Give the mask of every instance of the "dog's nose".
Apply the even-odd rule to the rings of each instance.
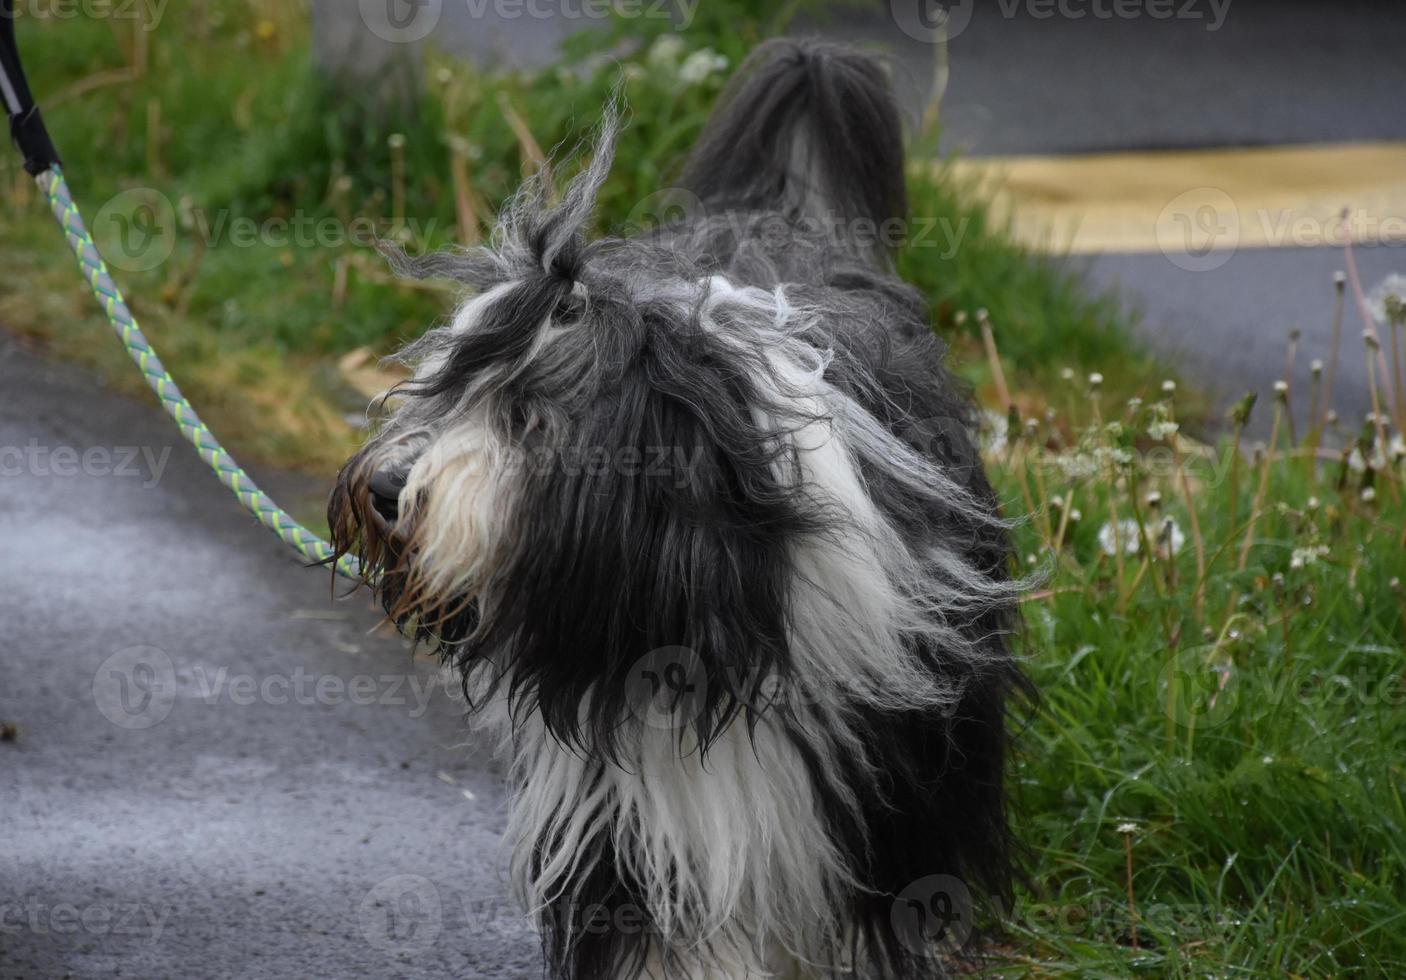
[[[398,499],[407,482],[407,473],[402,470],[383,470],[376,473],[368,480],[367,487],[370,492],[372,505],[376,512],[389,523],[394,523],[398,518]]]

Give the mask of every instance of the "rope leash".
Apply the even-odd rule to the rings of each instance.
[[[13,0],[0,0],[0,93],[10,120],[13,140],[24,158],[26,170],[34,177],[78,262],[81,273],[108,317],[113,330],[165,410],[200,457],[250,514],[311,563],[329,563],[335,552],[330,544],[304,527],[263,492],[218,441],[187,400],[150,345],[109,272],[73,200],[56,153],[25,80],[15,40]],[[352,556],[343,556],[336,562],[336,572],[350,579],[362,581],[360,563]]]
[[[187,400],[146,339],[109,272],[76,207],[60,167],[55,164],[36,178],[93,294],[103,308],[116,335],[169,416],[201,458],[251,515],[304,557],[315,563],[327,563],[334,553],[331,545],[304,527],[263,492],[218,441]],[[359,563],[352,556],[342,556],[335,569],[346,578],[361,579]]]

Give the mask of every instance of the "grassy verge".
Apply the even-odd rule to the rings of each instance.
[[[1406,448],[1385,421],[1340,455],[1319,452],[1317,431],[1291,436],[1275,402],[1275,444],[1251,455],[1229,440],[1216,451],[1185,441],[1177,430],[1175,395],[1128,407],[1080,379],[1065,385],[1059,424],[1026,426],[993,453],[993,469],[1009,497],[1032,515],[1020,536],[1027,563],[1049,569],[1048,579],[1026,604],[1032,670],[1044,703],[1026,731],[1016,781],[1034,854],[1032,884],[1016,911],[1015,960],[1000,963],[1001,974],[1105,976],[1396,976],[1406,970],[1406,599],[1406,502],[1403,498]]]
[[[191,9],[169,9],[162,21],[22,18],[18,26],[31,71],[76,195],[139,319],[197,407],[232,449],[266,463],[327,472],[359,437],[352,420],[365,400],[345,390],[334,367],[339,356],[360,347],[385,354],[447,313],[455,296],[388,282],[369,242],[376,235],[399,236],[415,251],[477,241],[487,231],[493,211],[543,155],[584,138],[620,77],[631,115],[615,172],[601,197],[600,229],[617,228],[650,209],[699,130],[728,73],[754,42],[779,25],[769,5],[751,0],[709,0],[689,32],[676,35],[660,22],[629,22],[619,32],[575,40],[570,68],[486,77],[451,59],[430,55],[420,103],[389,126],[325,87],[310,66],[307,20],[296,5],[259,0],[212,0]],[[995,389],[976,329],[975,310],[988,307],[1006,355],[1005,371],[1027,391],[1042,391],[1062,367],[1103,372],[1130,394],[1157,379],[1112,303],[1086,296],[1075,276],[1014,246],[971,195],[919,162],[913,181],[914,242],[902,255],[903,272],[933,295],[937,328],[953,341],[956,362],[992,397]],[[0,322],[134,391],[137,384],[88,299],[27,177],[6,162],[0,257],[12,273],[0,281]]]

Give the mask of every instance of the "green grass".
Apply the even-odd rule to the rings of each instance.
[[[1152,428],[1174,413],[1170,400],[1117,411],[1117,423],[1098,424],[1117,402],[1099,395],[1097,415],[1081,383],[1068,386],[1070,406],[1053,427],[1042,424],[996,455],[992,468],[1016,509],[1034,513],[1019,535],[1026,560],[1048,570],[1048,579],[1025,607],[1031,671],[1044,701],[1024,732],[1015,778],[1025,838],[1034,850],[1032,887],[1021,896],[1010,941],[1023,958],[1000,966],[1002,974],[1105,976],[1399,976],[1406,972],[1406,675],[1406,511],[1401,456],[1360,473],[1336,458],[1311,464],[1307,449],[1281,435],[1277,453],[1238,462],[1229,441],[1212,455]],[[1155,529],[1119,562],[1106,530],[1116,519]],[[1176,524],[1178,549],[1156,541],[1167,519]],[[1137,926],[1133,925],[1126,880],[1129,842]]]
[[[198,408],[233,449],[265,462],[327,471],[357,438],[342,417],[363,403],[336,382],[336,356],[364,346],[386,354],[448,313],[454,295],[387,283],[380,260],[365,242],[238,241],[233,222],[329,222],[343,230],[366,221],[381,235],[403,234],[412,250],[445,247],[461,239],[452,159],[464,157],[477,234],[485,234],[493,210],[520,183],[528,152],[507,118],[514,112],[546,155],[563,156],[587,138],[620,75],[630,115],[614,173],[601,194],[599,230],[618,229],[667,186],[727,78],[725,69],[690,83],[679,72],[688,55],[709,48],[733,65],[792,12],[755,0],[708,0],[689,33],[674,35],[659,21],[623,21],[613,34],[574,40],[574,55],[600,67],[488,76],[442,56],[431,56],[418,104],[389,123],[324,84],[311,67],[306,22],[293,6],[262,0],[212,0],[193,10],[171,8],[149,36],[144,58],[135,44],[144,27],[131,20],[21,18],[18,27],[30,73],[64,160],[71,186],[138,317]],[[1014,245],[967,190],[915,164],[913,184],[914,227],[937,229],[901,255],[902,271],[934,297],[935,327],[953,341],[955,362],[983,389],[991,379],[969,316],[982,306],[991,310],[1010,377],[1026,391],[1040,391],[1063,367],[1102,372],[1129,394],[1158,379],[1150,360],[1130,341],[1127,319],[1109,300],[1089,297],[1075,275]],[[12,271],[0,284],[0,319],[7,327],[96,368],[123,388],[137,390],[118,353],[106,347],[101,319],[87,302],[42,205],[12,161],[6,164],[0,255]],[[171,256],[148,270],[120,263],[118,225],[143,202],[161,204],[180,217]],[[141,77],[113,84],[110,72],[142,64]]]
[[[1406,974],[1406,821],[1402,793],[1406,742],[1401,461],[1363,473],[1328,459],[1315,468],[1283,437],[1260,492],[1261,464],[1225,445],[1211,458],[1156,423],[1197,421],[1196,394],[1182,390],[1174,407],[1157,393],[1160,376],[1112,300],[1092,295],[1060,261],[1030,255],[946,172],[915,160],[912,191],[914,219],[937,233],[899,256],[903,273],[926,291],[958,365],[991,404],[997,381],[974,324],[987,309],[1016,412],[1015,436],[990,454],[993,473],[1014,510],[1033,514],[1019,532],[1021,555],[1050,574],[1025,606],[1030,667],[1044,700],[1023,730],[1014,778],[1032,870],[993,970],[1002,974],[1102,976],[1386,976]],[[189,396],[231,448],[264,462],[328,472],[358,437],[342,415],[365,404],[339,381],[335,358],[362,345],[386,353],[448,312],[453,295],[386,282],[365,245],[200,241],[199,221],[365,218],[392,235],[400,205],[415,249],[453,243],[458,205],[450,160],[463,155],[474,206],[484,218],[518,183],[531,148],[514,133],[501,105],[520,115],[543,151],[585,138],[617,76],[616,69],[488,77],[435,57],[417,110],[397,120],[404,162],[397,165],[387,126],[325,90],[310,68],[303,20],[272,0],[208,0],[198,12],[172,9],[152,37],[144,76],[53,103],[48,115],[78,199],[92,220],[119,192],[151,187],[187,218],[168,260],[147,271],[117,271],[138,316]],[[668,182],[724,81],[723,73],[684,85],[676,68],[686,54],[709,46],[735,62],[777,23],[762,2],[709,0],[679,53],[647,36],[638,49],[617,51],[631,113],[617,168],[602,196],[601,229],[613,228]],[[11,165],[0,215],[0,323],[136,392],[141,385],[72,268],[72,261],[26,178]],[[87,20],[40,23],[18,24],[36,89],[44,97],[132,62],[130,25]],[[1176,555],[1105,555],[1098,530],[1114,516],[1151,521],[1150,490],[1185,538]],[[1097,371],[1107,379],[1095,399],[1063,371],[1080,380]],[[1125,880],[1130,843],[1135,928]]]

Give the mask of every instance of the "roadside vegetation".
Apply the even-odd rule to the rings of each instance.
[[[941,231],[899,256],[903,272],[933,297],[935,324],[986,406],[987,461],[1012,510],[1030,515],[1019,530],[1021,562],[1038,582],[1025,604],[1028,661],[1043,700],[1021,731],[1014,780],[1031,854],[1030,884],[988,951],[993,974],[1045,976],[1388,976],[1406,973],[1406,526],[1403,394],[1390,369],[1379,375],[1375,418],[1329,423],[1324,371],[1309,391],[1271,391],[1238,406],[1214,442],[1196,392],[1163,377],[1113,300],[1092,295],[1061,261],[1028,254],[936,160],[913,161],[913,214]],[[385,124],[334,92],[311,68],[306,12],[288,0],[211,0],[169,9],[162,21],[20,19],[27,64],[75,191],[141,324],[196,406],[231,449],[266,464],[330,473],[356,443],[376,360],[448,313],[457,295],[452,285],[395,283],[369,244],[374,235],[399,238],[413,251],[479,242],[522,175],[585,138],[619,78],[631,113],[618,165],[602,197],[601,230],[647,221],[731,70],[751,45],[785,23],[761,0],[705,0],[690,32],[637,22],[574,41],[563,65],[535,73],[486,75],[432,52],[415,107]],[[116,387],[144,394],[26,176],[8,156],[0,175],[0,324],[61,358],[83,362]],[[1397,366],[1405,327],[1376,322],[1369,356]],[[1251,412],[1273,420],[1268,445],[1241,435]]]
[[[21,17],[18,28],[32,82],[61,151],[70,185],[140,322],[195,404],[231,448],[270,464],[328,472],[360,437],[353,423],[367,397],[349,391],[338,361],[354,351],[359,366],[374,362],[445,315],[457,296],[451,284],[395,284],[371,245],[376,236],[400,238],[412,252],[478,242],[489,232],[495,209],[546,156],[576,166],[570,152],[588,135],[618,83],[630,112],[615,171],[602,195],[599,223],[602,232],[660,219],[662,195],[731,71],[754,43],[781,28],[798,3],[780,14],[761,0],[707,0],[688,32],[672,32],[667,21],[635,19],[573,40],[562,65],[540,71],[487,75],[433,51],[424,66],[420,98],[388,121],[329,84],[312,68],[306,11],[283,0],[209,0],[167,9],[162,20]],[[1086,296],[1076,275],[1011,243],[977,200],[928,159],[914,159],[913,227],[928,230],[902,257],[903,271],[933,295],[938,330],[955,345],[954,359],[982,389],[991,384],[974,319],[963,323],[963,312],[986,306],[1003,334],[1008,371],[1040,392],[1061,366],[1104,372],[1129,393],[1156,377],[1112,301]],[[11,272],[0,284],[0,315],[7,328],[93,366],[118,386],[135,392],[140,384],[87,296],[29,178],[4,155],[1,254]]]

